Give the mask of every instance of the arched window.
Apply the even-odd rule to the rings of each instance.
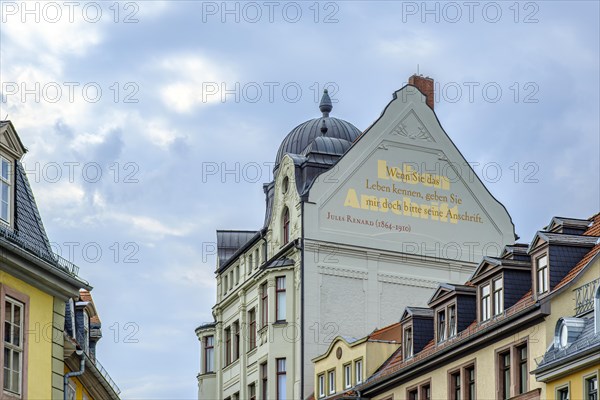
[[[289,209],[286,207],[284,210],[282,223],[283,243],[283,244],[287,244],[289,241],[289,226],[290,222],[289,215]]]

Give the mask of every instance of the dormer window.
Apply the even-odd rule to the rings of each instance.
[[[1,189],[0,220],[7,225],[11,223],[10,213],[11,215],[11,205],[12,171],[12,165],[10,161],[4,157],[0,156],[0,183]]]
[[[481,321],[487,321],[490,317],[490,284],[488,283],[481,287],[480,313],[481,317]]]
[[[493,281],[493,302],[494,316],[496,316],[503,313],[504,309],[503,306],[503,281],[502,277],[501,277]]]
[[[290,223],[289,214],[289,209],[286,207],[283,214],[282,227],[282,239],[283,244],[287,244],[289,241],[289,227]]]
[[[456,307],[455,305],[451,305],[448,309],[448,321],[449,325],[448,326],[448,336],[449,338],[455,336],[457,333],[457,326],[456,311]]]
[[[413,354],[413,340],[412,327],[409,327],[404,329],[404,343],[403,347],[404,351],[404,359],[412,358]]]
[[[83,344],[85,353],[89,352],[89,335],[90,331],[89,326],[89,315],[88,313],[85,309],[83,312],[83,337],[84,342]]]
[[[438,336],[438,343],[443,342],[446,338],[446,317],[445,310],[441,310],[443,311],[438,312],[438,316],[437,320],[438,322],[437,326],[438,326],[437,330]]]
[[[548,263],[547,254],[535,260],[536,262],[537,280],[536,285],[538,294],[542,294],[548,291]]]
[[[562,350],[570,346],[579,336],[583,330],[585,325],[585,320],[581,318],[562,318],[558,320],[555,330],[554,341],[554,347]]]

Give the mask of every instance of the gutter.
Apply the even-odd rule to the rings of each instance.
[[[78,349],[77,351],[76,349],[76,353],[80,358],[80,370],[75,372],[70,372],[64,375],[64,393],[63,391],[64,400],[68,400],[67,397],[67,392],[69,380],[71,377],[75,377],[83,375],[85,371],[85,356],[83,350]]]

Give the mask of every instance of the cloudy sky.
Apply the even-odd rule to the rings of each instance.
[[[379,115],[394,93],[416,70],[437,80],[436,113],[447,132],[490,190],[509,210],[519,235],[526,241],[554,215],[588,217],[599,210],[599,3],[594,1],[430,3],[391,1],[275,2],[237,3],[186,1],[79,2],[63,3],[1,1],[0,46],[0,119],[11,119],[29,151],[23,159],[49,236],[57,252],[81,266],[80,275],[92,283],[105,334],[99,346],[99,359],[122,389],[123,399],[195,399],[200,352],[193,328],[212,319],[210,311],[215,299],[213,247],[216,229],[258,229],[264,218],[262,183],[270,180],[275,153],[283,137],[299,123],[319,115],[317,107],[322,88],[328,87],[335,102],[333,114],[365,130]]]

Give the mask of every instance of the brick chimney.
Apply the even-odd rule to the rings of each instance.
[[[426,103],[433,111],[434,107],[434,81],[432,78],[420,76],[415,74],[409,78],[408,83],[414,86],[420,90],[420,92],[426,96]]]

